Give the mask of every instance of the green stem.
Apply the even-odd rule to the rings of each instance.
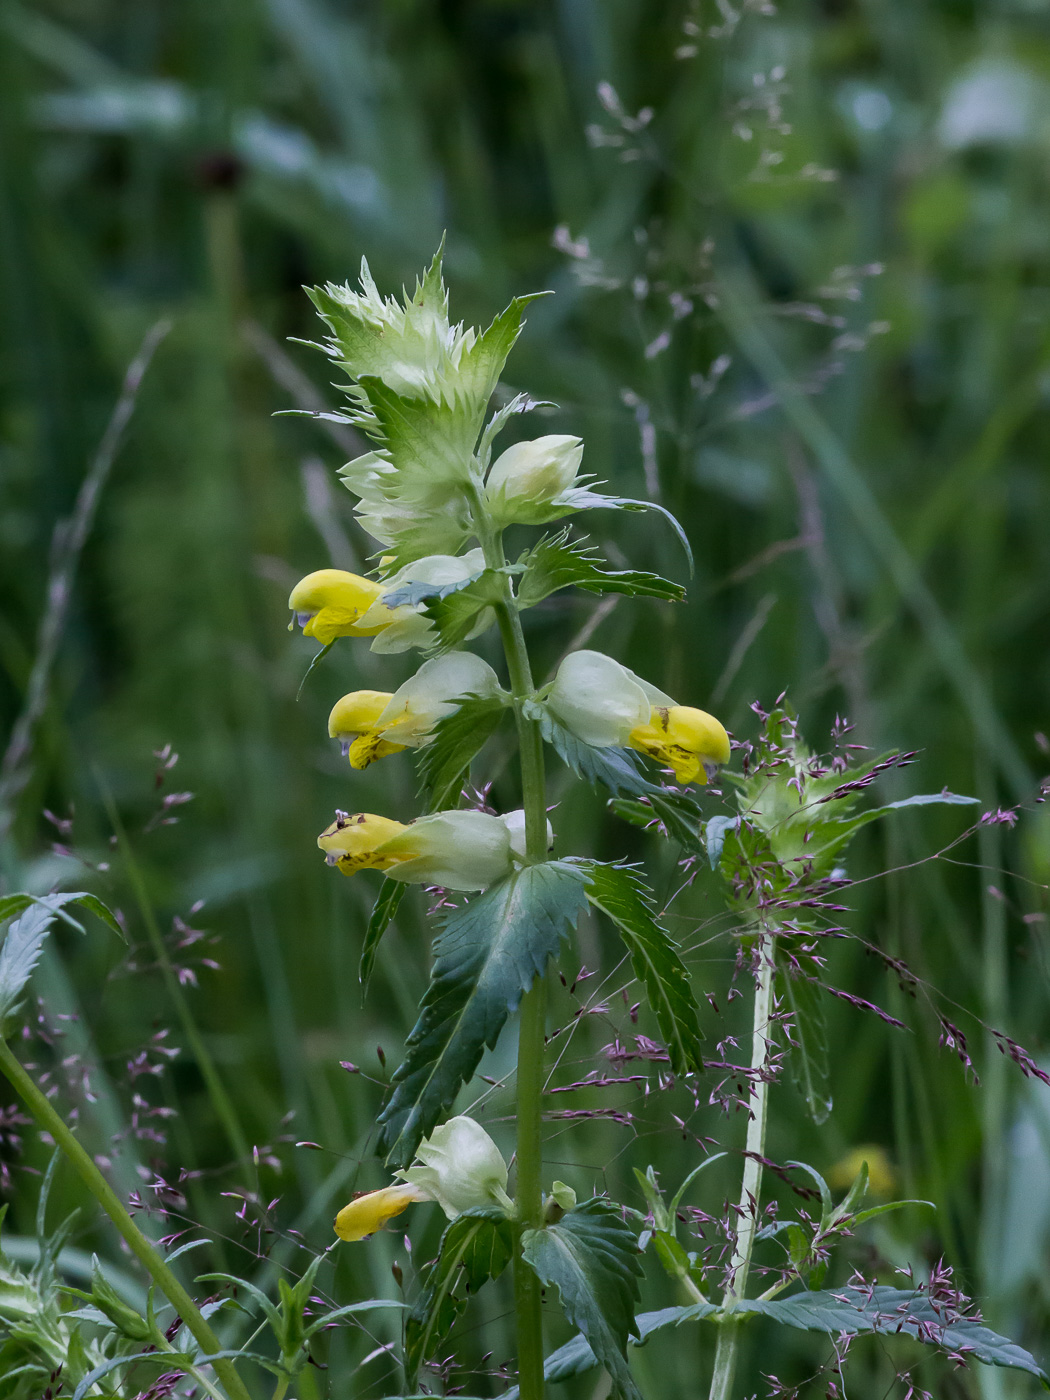
[[[0,1038],[0,1069],[26,1104],[39,1126],[49,1134],[62,1150],[88,1189],[112,1221],[133,1253],[183,1321],[205,1354],[214,1355],[222,1350],[221,1344],[192,1299],[139,1228],[91,1158],[2,1038]],[[210,1363],[232,1400],[252,1400],[230,1358]]]
[[[525,995],[520,1005],[517,1074],[516,1204],[520,1231],[542,1225],[542,1142],[541,1138],[546,1014],[546,979],[542,975]],[[527,861],[538,864],[547,858],[547,826],[543,745],[538,725],[524,716],[523,703],[534,691],[530,662],[519,613],[508,578],[504,573],[503,599],[495,608],[513,696],[519,743]],[[522,1256],[520,1242],[514,1259],[514,1285],[518,1348],[520,1400],[544,1400],[541,1292],[539,1280]],[[480,500],[475,492],[474,509],[475,524],[488,567],[499,570],[507,565],[500,534],[489,526]]]
[[[205,1082],[213,1107],[222,1124],[230,1147],[237,1161],[246,1167],[251,1159],[249,1147],[232,1102],[223,1085],[214,1062],[205,1045],[186,997],[171,962],[153,910],[142,874],[111,794],[103,787],[103,800],[122,855],[138,908],[167,990],[194,1058]]]
[[[768,1108],[768,1068],[771,1046],[769,1025],[772,1003],[774,972],[773,937],[764,925],[759,929],[755,953],[758,963],[758,976],[753,1015],[751,1115],[746,1136],[746,1151],[733,1250],[722,1305],[723,1318],[719,1330],[709,1400],[731,1400],[739,1340],[739,1325],[731,1316],[735,1303],[744,1296],[758,1224]]]

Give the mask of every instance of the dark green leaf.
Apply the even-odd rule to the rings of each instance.
[[[583,540],[569,542],[568,531],[543,538],[521,561],[526,568],[518,589],[518,601],[523,608],[530,607],[557,591],[570,586],[576,586],[593,593],[618,593],[630,596],[644,596],[670,601],[683,601],[685,588],[656,574],[639,571],[611,571],[602,569],[596,551]]]
[[[832,1108],[829,1056],[823,991],[818,981],[803,975],[795,975],[778,957],[779,984],[794,1027],[791,1037],[790,1058],[794,1077],[814,1122],[819,1125],[826,1121]]]
[[[546,1359],[544,1366],[544,1378],[549,1382],[562,1381],[584,1373],[599,1365],[586,1337],[579,1333],[571,1341],[559,1348]],[[686,1311],[686,1307],[676,1306],[638,1314],[635,1320],[639,1341],[631,1345],[643,1345],[653,1333],[678,1322]],[[518,1400],[519,1392],[515,1386],[502,1396],[500,1400]],[[715,1305],[709,1304],[709,1311],[716,1311]]]
[[[407,1040],[405,1060],[394,1076],[394,1094],[382,1114],[379,1148],[393,1165],[407,1166],[420,1142],[452,1104],[457,1092],[473,1073],[486,1046],[494,1046],[504,1023],[572,929],[586,900],[583,871],[562,862],[548,862],[526,868],[445,915],[442,930],[435,943],[435,963],[418,1022]]]
[[[408,886],[404,883],[385,878],[375,901],[363,941],[359,966],[359,978],[364,996],[372,974],[380,940],[394,918]]]
[[[586,1338],[595,1356],[611,1375],[615,1393],[627,1400],[642,1400],[626,1361],[627,1338],[638,1335],[634,1314],[638,1296],[638,1279],[642,1271],[636,1236],[623,1221],[618,1208],[609,1200],[596,1197],[577,1206],[556,1223],[541,1229],[527,1230],[523,1236],[523,1255],[544,1285],[557,1287],[566,1316]]]
[[[652,911],[652,894],[636,872],[624,866],[587,862],[582,865],[588,877],[587,898],[617,925],[630,953],[636,975],[646,988],[647,997],[668,1048],[673,1070],[680,1074],[703,1069],[698,1008],[684,967],[668,934],[657,924]]]
[[[455,711],[441,719],[432,732],[431,740],[418,751],[418,768],[427,793],[427,811],[434,812],[458,805],[460,793],[469,776],[470,762],[495,730],[506,712],[506,707],[499,697],[466,696],[462,699]]]
[[[806,1292],[784,1299],[742,1301],[735,1306],[734,1314],[760,1314],[792,1327],[838,1334],[879,1333],[889,1335],[905,1335],[947,1351],[964,1353],[984,1363],[1024,1371],[1040,1379],[1045,1388],[1050,1388],[1050,1380],[1033,1357],[1018,1345],[974,1321],[966,1319],[954,1320],[944,1304],[931,1300],[925,1292],[875,1285],[868,1287],[846,1286],[836,1291]],[[687,1316],[702,1316],[695,1309],[689,1308]]]
[[[430,1271],[422,1292],[406,1321],[406,1378],[411,1386],[416,1384],[420,1367],[443,1343],[465,1304],[469,1293],[476,1293],[485,1282],[498,1277],[512,1257],[514,1246],[514,1224],[502,1211],[470,1211],[458,1217],[446,1228],[439,1247],[438,1257]],[[465,1291],[457,1295],[457,1285],[463,1280]]]

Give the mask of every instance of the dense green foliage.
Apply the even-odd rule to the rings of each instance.
[[[419,893],[408,895],[379,945],[366,1010],[356,974],[378,877],[335,880],[313,844],[336,806],[415,816],[417,775],[404,758],[352,775],[324,736],[330,698],[355,687],[392,688],[416,663],[336,646],[299,688],[315,647],[284,632],[288,588],[313,567],[364,568],[371,547],[333,471],[363,446],[345,423],[272,414],[335,404],[323,358],[285,339],[318,335],[303,285],[354,277],[362,253],[385,290],[413,279],[447,229],[446,266],[456,316],[486,326],[513,295],[542,289],[504,381],[542,400],[531,421],[586,440],[585,466],[619,496],[666,506],[686,525],[696,573],[658,512],[589,513],[585,527],[617,569],[646,570],[651,596],[620,605],[618,584],[566,550],[536,567],[528,636],[542,676],[587,639],[750,740],[783,690],[817,750],[841,714],[857,726],[835,740],[918,752],[920,766],[880,777],[877,804],[941,788],[1024,809],[930,861],[972,818],[950,806],[903,814],[860,834],[850,851],[849,939],[825,945],[833,985],[908,1024],[898,1031],[858,1005],[825,997],[824,1055],[833,1110],[819,1129],[805,1109],[821,1090],[785,1086],[774,1104],[767,1154],[833,1170],[853,1146],[882,1143],[897,1176],[890,1193],[935,1203],[864,1225],[824,1286],[833,1289],[872,1254],[920,1273],[943,1254],[993,1326],[1047,1360],[1050,1092],[1009,1060],[1047,1054],[1049,820],[1034,800],[1047,762],[1049,515],[1046,463],[1050,38],[1043,15],[1021,3],[748,7],[494,0],[438,5],[239,0],[221,6],[48,2],[0,9],[0,248],[3,254],[0,408],[0,715],[5,736],[23,704],[47,593],[49,540],[71,507],[131,359],[151,324],[170,317],[89,538],[25,789],[0,851],[3,890],[90,887],[124,912],[132,955],[107,935],[52,934],[34,983],[50,1010],[31,1054],[79,1105],[89,1149],[114,1156],[120,1189],[142,1190],[134,1161],[163,1163],[172,1214],[206,1221],[218,1241],[200,1267],[255,1273],[260,1287],[329,1246],[331,1215],[353,1189],[380,1185],[375,1120],[428,983]],[[679,1115],[683,1136],[661,1137],[660,1175],[668,1192],[697,1164],[697,1139],[743,1142],[743,1119],[660,1081],[660,1066],[629,1058],[636,1034],[667,1042],[675,1011],[633,1023],[637,986],[612,926],[583,920],[579,955],[590,973],[551,996],[554,1071],[546,1154],[566,1179],[646,1209],[632,1170],[657,1159],[649,1144]],[[698,852],[695,882],[680,892],[674,849],[624,822],[552,760],[558,826],[579,856],[646,861],[701,1006],[702,1052],[747,1034],[746,1012],[726,997],[733,968],[716,875]],[[322,1264],[325,1297],[393,1297],[392,1264],[413,1302],[442,1225],[419,1219],[410,1255],[397,1229]],[[876,1400],[906,1363],[934,1394],[1025,1397],[1037,1382],[979,1368],[953,1377],[914,1348],[854,1343],[848,1394]],[[710,1363],[704,1330],[660,1328],[632,1364],[643,1393],[685,1400]],[[394,1317],[322,1339],[333,1374],[353,1375],[354,1395],[392,1394]],[[741,1393],[762,1392],[761,1372],[798,1385],[828,1357],[827,1340],[758,1321]],[[236,1110],[232,1129],[188,1049],[169,1064],[162,1032],[188,1044],[150,942],[152,918]],[[0,1152],[12,1170],[5,1238],[32,1236],[44,1147],[3,1117]],[[502,1305],[474,1312],[456,1354],[492,1372],[514,1348]],[[518,805],[506,725],[490,742],[497,806]],[[705,1173],[705,1210],[736,1190],[736,1158]],[[513,1100],[493,1091],[485,1118],[510,1155]],[[60,1071],[64,1054],[91,1062],[92,1104]],[[83,1197],[61,1171],[51,1191],[58,1219]],[[119,1260],[109,1234],[80,1225],[76,1244]],[[643,1307],[682,1300],[648,1267]],[[513,1063],[503,1041],[479,1071],[498,1082]],[[231,1168],[238,1130],[256,1149],[254,1166]],[[455,791],[461,734],[434,792]],[[454,633],[461,593],[431,603]],[[736,815],[730,788],[704,814]],[[111,802],[128,832],[111,850]]]

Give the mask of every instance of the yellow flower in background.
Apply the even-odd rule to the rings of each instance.
[[[466,1211],[500,1206],[511,1215],[515,1207],[506,1192],[508,1168],[495,1143],[483,1128],[467,1116],[458,1116],[447,1121],[420,1144],[415,1157],[420,1164],[395,1173],[404,1184],[385,1187],[358,1197],[337,1214],[334,1231],[345,1241],[358,1241],[372,1234],[414,1202],[430,1201],[439,1204],[449,1220]]]
[[[360,620],[382,594],[383,585],[348,572],[335,569],[322,569],[307,575],[293,589],[289,598],[289,607],[302,627],[304,636],[311,637],[327,646],[340,636],[374,636],[387,624],[378,620],[366,626],[358,625]]]
[[[898,1174],[886,1150],[877,1144],[865,1144],[848,1151],[828,1172],[828,1184],[837,1189],[848,1190],[866,1162],[868,1170],[868,1188],[871,1195],[884,1198],[890,1198],[898,1186]]]
[[[674,700],[612,658],[598,652],[584,650],[573,652],[561,663],[545,703],[553,715],[578,738],[596,747],[632,747],[674,770],[678,782],[706,784],[730,757],[729,734],[715,717],[692,707],[677,705]]]
[[[708,713],[691,707],[674,705],[669,707],[653,707],[648,723],[633,728],[628,736],[630,746],[650,756],[663,766],[673,768],[678,782],[706,784],[730,758],[730,743],[728,735],[720,722]]]
[[[375,814],[340,814],[317,840],[329,863],[349,877],[364,869],[384,870],[395,880],[464,891],[484,890],[512,873],[524,860],[523,815],[520,811],[498,816],[471,810],[450,810],[424,816],[406,825]]]
[[[362,770],[375,760],[408,747],[421,747],[429,742],[436,723],[456,710],[458,702],[468,695],[495,697],[500,691],[497,675],[487,663],[470,652],[453,652],[426,662],[394,694],[371,691],[356,691],[339,700],[329,716],[329,735],[339,739],[352,767]]]

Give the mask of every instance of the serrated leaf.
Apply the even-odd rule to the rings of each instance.
[[[906,1335],[947,1352],[962,1352],[986,1364],[1024,1371],[1036,1377],[1050,1390],[1050,1380],[1032,1355],[1014,1342],[969,1319],[952,1320],[944,1305],[931,1300],[925,1292],[874,1285],[867,1287],[846,1286],[836,1291],[803,1292],[785,1299],[743,1301],[734,1305],[734,1315],[761,1314],[790,1327],[839,1334],[881,1333],[887,1335]],[[701,1315],[692,1307],[685,1312],[690,1317]]]
[[[587,545],[585,540],[570,541],[568,530],[543,538],[520,562],[524,565],[524,573],[517,591],[519,604],[524,608],[530,607],[563,588],[574,586],[596,594],[611,593],[648,597],[677,602],[685,598],[684,587],[652,573],[641,571],[610,571],[600,567],[601,561],[593,547]]]
[[[739,829],[741,818],[737,816],[717,815],[708,820],[705,827],[705,842],[710,868],[717,869],[721,859],[727,832]]]
[[[403,606],[416,606],[426,601],[443,598],[468,587],[478,579],[484,571],[480,571],[465,579],[442,583],[410,580],[397,588],[383,594],[382,599],[385,606],[392,608]]]
[[[832,1108],[828,1038],[822,988],[818,982],[803,976],[796,976],[778,959],[779,983],[794,1026],[789,1054],[794,1077],[814,1123],[820,1125],[826,1121]]]
[[[420,1367],[444,1341],[466,1303],[468,1294],[476,1292],[487,1281],[498,1277],[512,1257],[514,1248],[514,1224],[502,1211],[474,1210],[459,1216],[446,1228],[439,1246],[438,1257],[430,1271],[422,1292],[406,1321],[405,1370],[408,1384],[416,1384]],[[457,1296],[456,1288],[462,1278],[466,1292]]]
[[[554,1225],[525,1231],[522,1238],[523,1256],[545,1286],[557,1288],[566,1317],[586,1338],[592,1351],[613,1379],[614,1393],[626,1400],[642,1400],[626,1361],[628,1338],[638,1335],[634,1311],[639,1297],[638,1280],[642,1271],[636,1236],[623,1221],[617,1207],[607,1199],[595,1197],[571,1210]]]
[[[443,927],[436,941],[432,980],[423,1000],[420,1017],[407,1041],[405,1060],[394,1075],[394,1094],[380,1117],[379,1149],[392,1165],[407,1166],[418,1145],[451,1106],[462,1084],[471,1077],[485,1048],[493,1047],[509,1015],[567,937],[586,901],[583,871],[562,862],[544,862],[524,869],[443,916]]]
[[[375,901],[363,941],[359,966],[359,979],[364,996],[373,971],[379,944],[383,935],[395,917],[402,899],[408,888],[404,883],[385,878]]]
[[[429,742],[418,751],[418,766],[427,794],[427,812],[434,812],[458,805],[460,793],[468,777],[471,760],[495,731],[508,709],[499,697],[466,696],[460,702],[456,710],[442,718],[434,728]]]
[[[586,1337],[580,1334],[558,1349],[547,1358],[544,1365],[544,1379],[551,1383],[570,1379],[596,1367],[598,1362]],[[676,1324],[686,1310],[684,1306],[674,1306],[658,1310],[637,1314],[635,1321],[639,1341],[629,1343],[633,1346],[642,1346],[654,1332]],[[519,1391],[516,1386],[502,1395],[501,1400],[518,1400]],[[710,1304],[710,1312],[717,1311],[715,1305]]]
[[[651,892],[636,872],[628,867],[586,861],[582,866],[588,876],[587,899],[616,924],[628,948],[636,975],[646,988],[648,1002],[654,1013],[669,1052],[672,1067],[677,1074],[703,1070],[698,1005],[692,992],[687,972],[669,935],[657,923],[653,915],[653,901]]]
[[[503,574],[495,570],[486,570],[461,588],[443,597],[428,598],[423,604],[424,612],[434,622],[439,641],[433,650],[441,652],[454,648],[467,638],[478,622],[480,612],[503,600],[504,592]]]
[[[670,523],[686,555],[690,576],[694,571],[694,559],[688,538],[681,524],[669,510],[655,502],[604,495],[585,488],[579,488],[565,493],[566,502],[575,510],[600,509],[624,510],[634,512],[656,511]]]
[[[0,952],[0,1024],[15,1008],[40,958],[44,940],[58,917],[62,917],[83,933],[82,927],[65,912],[68,905],[81,905],[94,913],[123,938],[124,933],[114,915],[97,896],[83,892],[72,892],[35,897],[21,894],[6,897],[0,904],[0,921],[19,915],[7,930]]]

